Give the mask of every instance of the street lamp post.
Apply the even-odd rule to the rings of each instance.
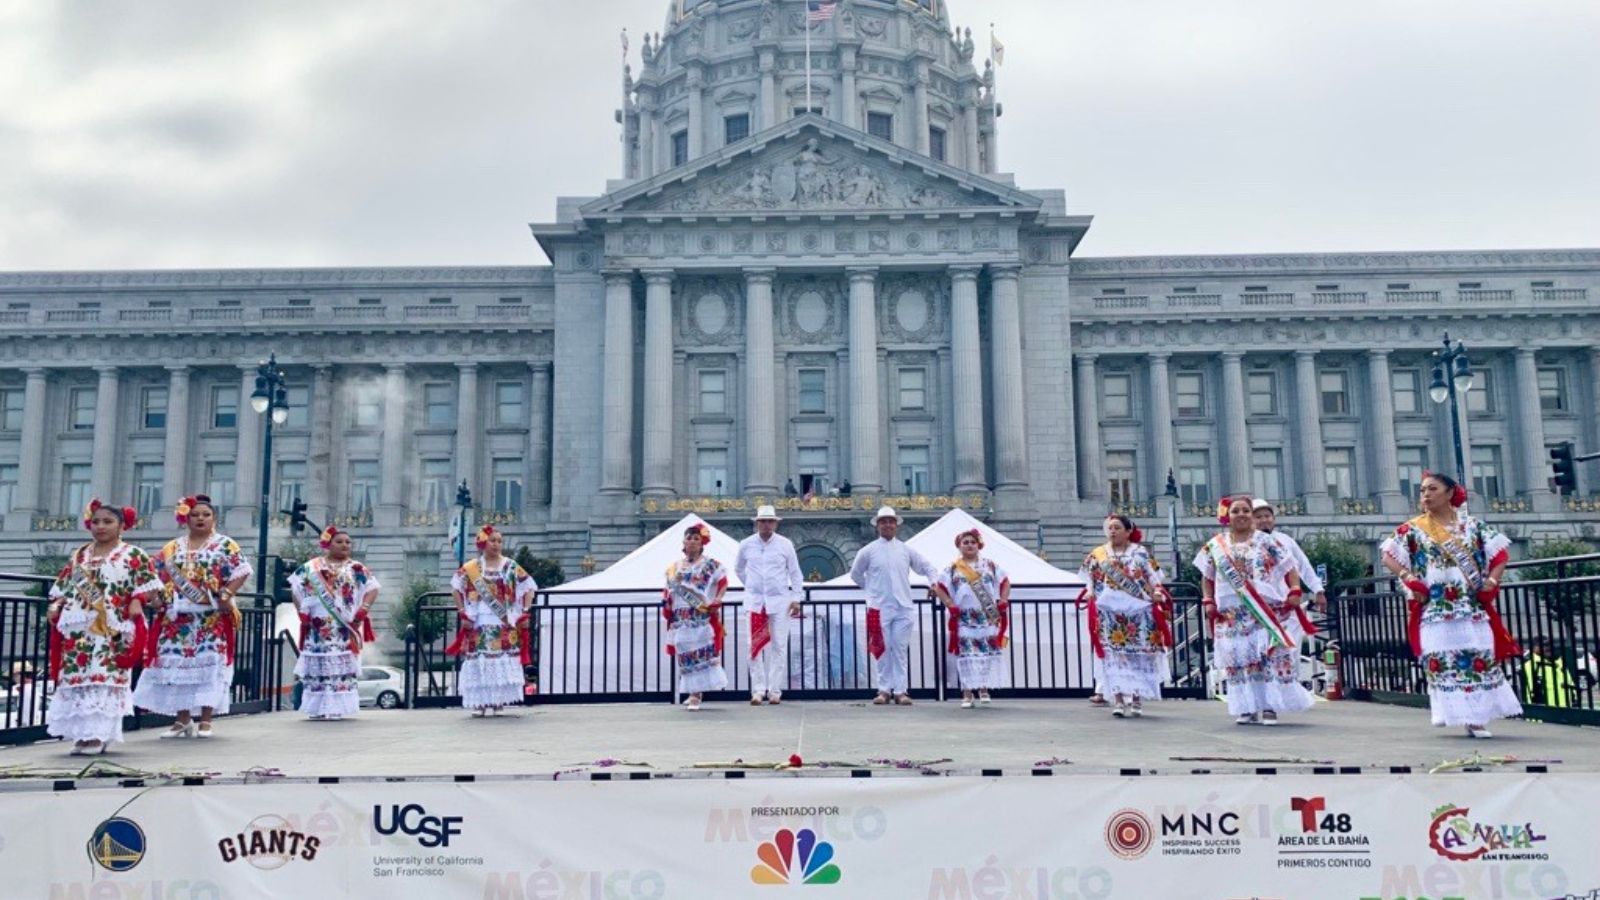
[[[458,568],[464,565],[467,541],[467,519],[469,511],[473,508],[473,502],[467,482],[463,480],[458,487],[457,495],[458,517],[456,527],[456,556]]]
[[[258,365],[254,391],[250,399],[252,409],[258,414],[265,414],[261,459],[261,488],[258,513],[258,536],[256,578],[256,592],[258,596],[265,594],[271,476],[271,452],[273,424],[282,424],[287,420],[289,407],[284,372],[276,365],[275,353]]]
[[[1435,364],[1432,369],[1428,396],[1436,403],[1449,402],[1456,469],[1456,478],[1459,484],[1468,484],[1463,447],[1458,395],[1470,391],[1475,379],[1465,347],[1459,342],[1453,343],[1446,332],[1443,337],[1443,348],[1434,352]]]
[[[1164,495],[1169,500],[1168,507],[1168,537],[1173,559],[1173,579],[1181,569],[1181,560],[1178,544],[1178,507],[1180,499],[1179,491],[1173,471],[1169,469]]]

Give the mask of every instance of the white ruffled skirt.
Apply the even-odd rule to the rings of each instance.
[[[1479,618],[1421,624],[1422,664],[1428,680],[1432,724],[1439,726],[1485,725],[1491,720],[1521,715],[1523,709],[1500,664],[1495,661],[1493,632],[1486,618]]]
[[[1313,697],[1299,682],[1299,646],[1272,647],[1267,630],[1241,609],[1224,610],[1225,619],[1216,626],[1215,639],[1216,665],[1223,674],[1229,713],[1235,716],[1271,711],[1279,713],[1304,711],[1313,707]],[[1284,627],[1292,639],[1300,636],[1298,625],[1289,624]]]
[[[464,707],[470,709],[522,704],[525,681],[520,656],[513,653],[472,653],[464,660],[461,667],[459,688]]]
[[[73,741],[100,741],[111,743],[123,741],[123,717],[134,713],[134,706],[131,693],[125,685],[101,684],[87,684],[57,688],[46,711],[47,734]]]

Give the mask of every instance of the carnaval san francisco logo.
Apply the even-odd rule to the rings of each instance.
[[[816,834],[809,828],[802,829],[797,833],[785,828],[777,832],[771,841],[764,842],[758,847],[757,855],[760,862],[751,869],[750,876],[753,883],[761,885],[784,885],[796,882],[807,885],[837,884],[842,878],[842,870],[832,861],[834,850],[831,843],[817,840]]]
[[[1546,836],[1537,832],[1533,823],[1517,824],[1496,824],[1473,821],[1469,808],[1448,804],[1436,809],[1428,830],[1429,846],[1441,856],[1452,861],[1547,860],[1549,855],[1535,846],[1546,840]]]

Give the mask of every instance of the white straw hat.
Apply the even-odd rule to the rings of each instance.
[[[887,518],[893,518],[897,523],[904,522],[901,517],[891,506],[882,506],[873,518],[874,524],[880,520]]]
[[[760,505],[757,509],[756,514],[752,517],[752,521],[769,520],[778,521],[782,521],[781,517],[777,515],[775,508],[771,505]]]

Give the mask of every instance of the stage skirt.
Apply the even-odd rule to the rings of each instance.
[[[1500,665],[1495,661],[1493,632],[1486,617],[1481,614],[1471,618],[1422,623],[1420,631],[1422,650],[1421,662],[1428,681],[1432,723],[1437,726],[1483,725],[1494,719],[1521,715],[1522,708]]]
[[[348,717],[356,715],[359,708],[357,685],[359,659],[349,646],[348,639],[335,638],[333,624],[326,619],[312,618],[312,627],[305,629],[304,645],[294,672],[303,682],[301,710],[309,717]]]
[[[165,715],[175,715],[184,711],[197,715],[207,706],[220,716],[229,712],[234,668],[227,660],[225,641],[216,625],[217,612],[209,614],[170,611],[158,620],[157,657],[154,665],[145,668],[133,693],[133,701],[136,706]]]
[[[1150,700],[1160,700],[1162,685],[1171,679],[1168,651],[1162,646],[1153,605],[1117,592],[1109,592],[1097,604],[1098,639],[1105,656],[1096,656],[1094,673],[1098,692],[1109,698],[1118,694]]]
[[[46,714],[47,733],[52,736],[74,741],[101,741],[109,743],[123,741],[123,717],[134,713],[134,707],[131,694],[126,685],[106,684],[86,684],[57,688],[51,700]]]
[[[708,617],[700,615],[674,620],[670,630],[670,640],[675,649],[674,656],[677,672],[677,693],[692,694],[724,689],[727,685],[727,679],[715,641],[715,634]]]
[[[1003,678],[1002,650],[998,642],[999,627],[985,616],[981,606],[959,607],[957,666],[959,684],[962,691],[986,690],[1004,687]]]
[[[504,626],[479,626],[473,648],[465,651],[460,673],[460,691],[464,708],[473,709],[522,704],[525,681],[519,647],[505,648],[502,633]]]
[[[1299,682],[1299,640],[1304,637],[1292,612],[1285,607],[1273,606],[1272,609],[1296,644],[1288,647],[1272,647],[1267,631],[1239,606],[1219,610],[1220,619],[1215,628],[1215,664],[1223,674],[1229,711],[1234,716],[1272,711],[1282,713],[1309,710],[1314,702],[1312,696]]]

